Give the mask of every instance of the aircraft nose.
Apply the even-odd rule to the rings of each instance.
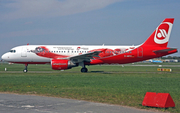
[[[7,60],[8,59],[8,55],[7,54],[3,54],[1,58],[3,60]]]

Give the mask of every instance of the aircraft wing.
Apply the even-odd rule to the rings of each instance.
[[[155,53],[163,53],[168,52],[174,50],[178,50],[175,48],[167,48],[169,49],[165,49],[153,51]]]
[[[93,57],[100,57],[98,56],[100,52],[101,53],[103,51],[92,51],[94,52],[85,53],[87,54],[82,54],[74,56],[67,58],[69,59],[73,62],[75,63],[84,62],[85,61],[86,62],[90,62],[90,59],[93,59]]]

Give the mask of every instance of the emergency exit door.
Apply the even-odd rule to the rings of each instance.
[[[142,58],[143,56],[143,49],[144,48],[140,47],[138,48],[137,49],[137,55],[138,53],[137,57]]]

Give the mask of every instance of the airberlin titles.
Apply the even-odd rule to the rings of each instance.
[[[62,50],[89,50],[89,48],[85,47],[79,47],[75,48],[71,47],[53,47],[53,49]]]

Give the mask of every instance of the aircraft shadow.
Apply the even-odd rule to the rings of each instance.
[[[90,71],[90,73],[104,73],[104,71]]]
[[[113,73],[102,71],[91,71],[87,73],[98,73],[107,74],[111,74]]]

